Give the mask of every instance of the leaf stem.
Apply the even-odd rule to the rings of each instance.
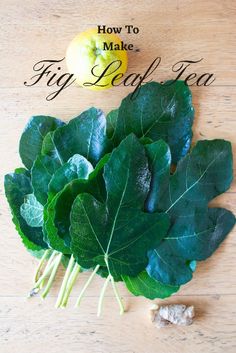
[[[54,258],[55,258],[56,255],[60,253],[59,252],[55,250],[54,250],[51,255],[49,259],[47,264],[45,270],[47,267],[48,266],[49,266]]]
[[[102,309],[104,298],[105,292],[109,283],[111,279],[111,277],[109,274],[105,281],[102,288],[99,298],[98,307],[97,316],[99,317],[101,315]]]
[[[54,250],[51,255],[44,270],[42,275],[44,275],[45,271],[49,270],[48,269],[55,257],[58,253],[58,251]],[[41,289],[43,288],[45,283],[46,277],[44,277],[44,278],[41,282],[39,286],[40,290]]]
[[[67,267],[62,283],[58,296],[55,306],[57,308],[61,305],[66,289],[69,278],[74,266],[74,262],[75,262],[73,255],[71,255],[68,266]]]
[[[98,265],[97,265],[94,270],[91,274],[84,286],[76,302],[75,307],[79,307],[80,303],[85,292],[88,287],[92,281],[98,270],[100,266]]]
[[[50,250],[48,249],[46,250],[45,251],[39,262],[37,267],[35,271],[34,278],[34,282],[35,284],[38,280],[40,276],[39,277],[40,273],[40,272],[44,264],[45,260],[47,257]]]
[[[44,299],[46,297],[50,290],[54,280],[59,266],[61,261],[61,259],[63,255],[61,252],[57,257],[55,261],[54,260],[54,265],[48,281],[46,286],[41,296]]]
[[[111,282],[112,286],[115,296],[120,308],[120,314],[121,316],[124,312],[125,311],[124,308],[122,301],[117,289],[114,278],[111,274],[110,271],[108,259],[108,254],[105,254],[104,258],[109,274],[109,275]]]
[[[123,314],[125,310],[123,305],[122,300],[118,292],[116,284],[114,279],[112,275],[111,278],[111,282],[115,296],[119,305],[120,311],[120,315],[122,315]]]
[[[67,285],[66,289],[61,305],[61,307],[65,308],[67,304],[70,294],[78,276],[79,272],[80,272],[81,268],[76,262],[74,266],[74,267],[70,275]]]
[[[50,264],[47,269],[45,269],[43,273],[36,283],[35,282],[34,288],[39,288],[43,280],[45,280],[46,277],[49,276],[52,271],[52,270],[55,265],[55,263],[57,259],[53,259],[53,260]]]

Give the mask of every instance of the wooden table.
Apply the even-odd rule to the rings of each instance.
[[[1,78],[0,82],[1,104],[0,144],[1,176],[0,227],[1,231],[0,260],[0,353],[69,353],[73,352],[86,353],[160,353],[236,352],[236,285],[235,278],[236,256],[236,228],[230,235],[213,257],[198,266],[192,282],[184,286],[180,292],[165,302],[193,304],[196,308],[196,320],[191,327],[175,327],[159,330],[154,327],[149,318],[150,301],[130,295],[121,283],[119,287],[128,311],[121,318],[111,289],[106,293],[104,315],[100,318],[96,317],[97,298],[104,280],[97,278],[91,286],[79,310],[72,308],[79,290],[86,279],[86,273],[80,276],[67,310],[54,310],[55,299],[63,273],[62,271],[49,297],[44,303],[38,297],[26,300],[36,262],[24,249],[12,223],[2,184],[4,174],[21,165],[18,154],[18,141],[23,128],[31,115],[42,114],[55,116],[68,120],[92,105],[102,108],[106,112],[119,105],[120,100],[131,90],[124,86],[97,93],[75,87],[68,88],[51,102],[44,99],[53,89],[46,86],[46,79],[33,87],[26,87],[23,83],[31,77],[33,64],[42,59],[59,59],[63,57],[68,43],[76,33],[97,25],[120,26],[131,24],[140,28],[140,34],[121,35],[124,41],[133,43],[138,51],[129,54],[129,72],[143,72],[155,57],[161,56],[162,61],[154,76],[155,80],[159,81],[174,77],[170,67],[179,60],[196,60],[203,58],[202,62],[192,67],[189,72],[213,72],[216,78],[215,82],[208,87],[192,87],[194,105],[196,110],[194,129],[194,140],[199,139],[225,138],[231,141],[236,152],[236,77],[235,56],[236,2],[232,0],[181,1],[171,0],[120,1],[44,0],[1,0]],[[212,203],[236,211],[235,182],[229,191]]]

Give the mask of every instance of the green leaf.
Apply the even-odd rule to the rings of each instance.
[[[146,145],[146,149],[149,162],[149,168],[152,173],[150,190],[147,199],[145,203],[145,209],[149,212],[154,212],[158,207],[158,203],[161,195],[166,188],[169,184],[169,180],[171,160],[171,155],[170,150],[167,144],[163,140],[159,140],[159,141]]]
[[[232,227],[234,221],[231,215],[228,211],[207,210],[208,202],[228,189],[231,183],[233,177],[231,144],[223,140],[213,140],[211,141],[199,141],[190,153],[180,161],[174,174],[170,176],[169,181],[162,190],[162,195],[158,199],[158,206],[156,210],[161,211],[165,211],[170,216],[172,225],[165,239],[157,248],[149,252],[149,263],[147,270],[150,276],[166,284],[179,285],[188,282],[192,277],[192,273],[186,264],[186,260],[199,260],[210,256],[227,234]],[[227,219],[224,223],[223,228],[219,226],[219,221]]]
[[[46,141],[44,141],[43,149],[43,153],[47,152],[47,155],[55,157],[56,154],[62,164],[66,163],[70,157],[76,154],[79,154],[83,156],[93,164],[96,164],[103,155],[105,155],[110,147],[110,143],[106,135],[106,119],[102,111],[95,108],[91,108],[89,109],[70,121],[67,125],[57,129],[54,133],[47,136]]]
[[[87,179],[76,179],[67,184],[45,207],[44,214],[44,232],[45,240],[56,250],[66,253],[71,253],[70,247],[70,236],[69,232],[70,222],[70,215],[72,204],[79,193],[90,192],[99,200],[105,200],[106,195],[104,182],[102,174],[103,168],[109,157],[109,155],[105,155],[96,166],[93,172],[92,171]]]
[[[29,226],[34,227],[42,227],[43,225],[43,207],[37,200],[34,195],[35,194],[30,194],[25,196],[25,199],[23,204],[21,205],[20,210],[21,215]]]
[[[114,133],[117,121],[118,115],[118,109],[116,109],[109,112],[106,118],[107,122],[107,136],[111,139]]]
[[[159,200],[157,210],[164,211],[170,215],[172,220],[173,220],[189,212],[192,213],[193,207],[205,208],[210,200],[224,192],[229,188],[233,178],[233,173],[232,150],[231,145],[228,141],[222,140],[212,140],[210,141],[204,140],[198,142],[190,153],[180,161],[174,174],[170,178],[169,184],[166,185],[162,192],[162,196]]]
[[[104,177],[107,194],[107,199],[105,204],[98,201],[92,196],[88,194],[82,194],[78,195],[73,204],[71,212],[71,249],[75,258],[80,265],[85,268],[90,268],[98,264],[102,266],[107,266],[109,272],[112,276],[116,277],[122,274],[126,274],[134,276],[144,269],[147,264],[147,251],[158,244],[165,235],[169,226],[169,220],[167,215],[163,214],[149,214],[141,211],[150,186],[150,174],[148,168],[148,163],[144,148],[134,135],[130,135],[112,152],[111,156],[104,169]]]
[[[34,228],[30,227],[22,217],[20,213],[20,208],[23,203],[26,196],[27,195],[32,193],[32,187],[30,182],[29,173],[22,168],[16,171],[16,173],[7,174],[4,181],[5,191],[6,196],[10,207],[13,218],[13,222],[15,225],[18,232],[21,237],[23,242],[27,249],[34,250],[39,250],[47,248],[47,244],[43,240],[42,229],[38,227]]]
[[[169,144],[171,152],[173,164],[177,162],[188,152],[191,144],[192,134],[192,126],[194,114],[194,110],[192,106],[192,99],[190,90],[186,84],[182,81],[167,81],[164,85],[156,82],[147,83],[140,88],[136,96],[133,96],[132,93],[122,100],[119,110],[116,126],[113,138],[116,144],[117,144],[126,136],[133,132],[138,138],[149,137],[154,141],[162,139]]]
[[[118,208],[125,206],[137,208],[143,208],[144,203],[150,186],[150,180],[151,176],[148,167],[148,161],[145,153],[145,149],[135,136],[134,134],[130,134],[126,139],[124,139],[118,147],[114,149],[109,160],[105,166],[104,171],[104,177],[107,193],[107,204],[112,213],[116,214]]]
[[[163,240],[159,246],[155,249],[148,252],[149,261],[146,270],[150,277],[164,284],[178,286],[186,283],[192,279],[192,270],[190,266],[188,261],[181,256],[176,253],[174,248],[172,248],[170,242]]]
[[[220,208],[201,209],[197,210],[190,215],[178,218],[169,231],[168,234],[162,242],[156,249],[149,252],[149,263],[147,269],[150,276],[167,284],[179,285],[189,281],[192,277],[191,270],[195,270],[192,261],[189,264],[189,260],[203,260],[211,256],[233,227],[235,223],[235,217],[230,211]],[[190,270],[188,267],[188,263],[190,266]]]
[[[135,277],[125,276],[123,274],[122,278],[124,281],[129,291],[136,296],[143,296],[149,299],[154,299],[159,298],[163,299],[168,297],[179,290],[179,286],[174,286],[166,285],[158,281],[157,281],[149,276],[146,271],[144,271],[140,273]]]
[[[76,154],[67,161],[69,162],[66,163],[57,170],[56,171],[49,183],[49,199],[51,199],[59,192],[63,189],[66,184],[75,179],[88,179],[90,173],[93,171],[93,167],[90,162],[87,161],[83,156]]]
[[[121,274],[125,274],[134,276],[144,269],[148,263],[147,254],[148,250],[158,245],[165,235],[169,226],[168,215],[156,213],[151,214],[145,213],[139,210],[123,206],[116,209],[116,216],[112,214],[113,210],[109,208],[107,204],[103,204],[98,201],[90,194],[79,194],[73,204],[71,214],[71,249],[75,258],[80,265],[85,268],[90,268],[97,264],[103,266],[107,266],[109,273],[113,276],[117,277]]]
[[[29,121],[25,128],[20,140],[19,151],[22,161],[27,168],[31,170],[33,163],[37,157],[41,152],[42,143],[45,136],[48,132],[56,129],[64,124],[63,122],[55,118],[48,116],[33,116]]]
[[[179,255],[188,260],[198,260],[196,261],[204,260],[211,256],[234,226],[235,222],[235,216],[228,210],[221,208],[209,208],[208,210],[204,209],[196,210],[195,213],[186,217],[179,217],[171,228],[164,242],[168,242],[175,251]]]
[[[32,186],[36,197],[39,202],[44,205],[46,204],[48,196],[48,185],[52,177],[56,171],[61,165],[59,160],[52,157],[39,155],[35,161],[33,165],[31,173],[32,173]]]

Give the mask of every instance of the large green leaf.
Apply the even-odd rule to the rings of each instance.
[[[58,129],[53,133],[48,135],[43,145],[43,152],[53,157],[57,156],[63,164],[67,162],[69,158],[76,154],[79,154],[83,156],[93,164],[96,164],[103,155],[107,152],[110,147],[110,143],[106,134],[106,119],[102,111],[95,108],[91,108],[89,109],[70,121],[67,125]]]
[[[214,140],[210,141],[199,141],[190,153],[180,161],[174,174],[166,179],[169,181],[163,186],[161,196],[157,195],[157,200],[155,200],[155,193],[153,193],[154,202],[156,206],[154,210],[163,211],[170,215],[172,225],[165,239],[155,250],[149,252],[149,263],[147,270],[150,276],[166,284],[179,285],[189,281],[192,277],[192,273],[186,265],[186,260],[201,260],[210,256],[224,239],[233,226],[234,222],[234,217],[228,210],[212,209],[208,211],[207,206],[209,201],[229,188],[233,177],[231,144],[223,140]]]
[[[233,227],[235,223],[235,217],[230,211],[220,208],[209,208],[211,209],[200,208],[185,216],[179,217],[175,222],[162,242],[157,248],[149,252],[149,263],[147,269],[150,276],[167,284],[178,285],[185,283],[192,279],[192,274],[187,265],[190,262],[187,260],[204,260],[212,255]]]
[[[20,210],[21,215],[30,227],[42,227],[43,225],[43,208],[42,204],[39,203],[33,193],[25,196],[25,199],[23,204],[21,205]]]
[[[156,82],[147,83],[140,88],[136,95],[130,94],[123,99],[119,109],[115,130],[113,137],[115,143],[119,143],[123,138],[132,132],[136,134],[139,138],[149,137],[154,141],[162,139],[170,146],[172,157],[172,162],[175,163],[183,157],[188,151],[191,144],[192,134],[192,126],[194,114],[194,110],[192,106],[192,99],[190,90],[186,84],[182,81],[167,81],[164,85]]]
[[[51,199],[59,192],[63,189],[66,184],[75,179],[88,179],[89,175],[93,170],[93,167],[90,162],[87,161],[83,156],[76,154],[67,161],[69,162],[66,163],[57,170],[50,181],[48,186],[49,192],[49,199]]]
[[[102,174],[103,168],[109,157],[109,155],[105,155],[96,166],[93,172],[92,171],[87,179],[75,179],[70,182],[58,193],[55,196],[45,207],[44,212],[44,230],[45,240],[55,249],[64,253],[70,253],[70,236],[69,232],[70,222],[70,215],[72,204],[79,193],[90,192],[99,200],[104,201],[106,197],[104,181]]]
[[[116,277],[122,274],[134,276],[144,269],[147,264],[147,251],[158,244],[165,235],[169,226],[169,220],[167,215],[158,213],[152,214],[145,213],[141,211],[149,189],[150,181],[150,174],[148,168],[148,163],[144,147],[134,135],[130,135],[112,152],[111,156],[104,169],[104,178],[106,186],[107,196],[106,203],[102,203],[96,200],[92,195],[86,194],[82,194],[78,195],[73,204],[71,212],[71,250],[78,263],[85,268],[91,268],[98,264],[107,267],[110,274]]]
[[[136,208],[132,209],[123,205],[115,209],[117,214],[112,214],[113,210],[106,204],[98,202],[91,194],[79,194],[73,204],[71,214],[71,250],[78,263],[85,268],[91,268],[98,264],[102,266],[107,266],[108,270],[111,275],[116,277],[122,274],[134,276],[144,269],[148,262],[147,255],[147,251],[152,248],[157,246],[165,235],[169,226],[169,220],[166,214],[153,213],[153,214],[144,213]]]
[[[61,167],[61,164],[59,160],[52,157],[47,156],[39,155],[35,161],[33,165],[31,173],[32,173],[32,184],[35,196],[40,203],[44,205],[46,204],[48,196],[48,185],[52,177],[56,171],[57,169]]]
[[[19,151],[22,161],[27,168],[31,170],[33,163],[41,151],[42,143],[45,136],[48,132],[56,129],[64,124],[63,122],[55,118],[48,116],[33,116],[29,121],[25,128],[20,140]]]
[[[204,209],[196,210],[193,214],[186,217],[179,217],[169,231],[165,239],[179,255],[188,260],[204,260],[210,256],[217,248],[234,226],[235,222],[235,216],[228,210],[221,208],[209,208],[208,210]]]
[[[173,220],[189,212],[192,213],[193,207],[206,207],[209,201],[220,194],[224,192],[229,188],[233,178],[233,171],[232,150],[231,145],[228,141],[222,140],[204,140],[198,142],[190,153],[180,161],[174,174],[170,178],[169,184],[166,185],[162,192],[162,196],[159,200],[157,210],[165,211],[170,215],[172,220]]]
[[[22,217],[20,211],[20,207],[24,202],[25,196],[32,193],[32,187],[30,181],[30,175],[26,170],[22,168],[15,171],[15,173],[7,174],[4,181],[5,191],[6,196],[12,213],[14,223],[18,232],[21,237],[24,244],[28,249],[33,250],[40,250],[43,248],[47,248],[47,244],[43,241],[43,237],[42,228],[39,227],[35,228],[30,227]]]
[[[171,155],[170,150],[167,144],[163,140],[159,140],[159,141],[146,145],[146,150],[149,162],[149,167],[152,175],[151,180],[150,190],[147,199],[145,203],[145,209],[149,212],[154,212],[158,207],[158,203],[161,196],[166,188],[169,184],[170,169],[171,161]]]
[[[148,275],[146,271],[143,271],[136,276],[137,277],[132,277],[123,275],[122,278],[125,283],[126,286],[131,293],[136,296],[143,296],[149,299],[154,299],[159,298],[163,299],[168,297],[179,290],[179,286],[174,286],[166,285],[152,278]]]

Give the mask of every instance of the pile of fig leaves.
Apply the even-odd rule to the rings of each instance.
[[[5,176],[5,193],[11,209],[14,224],[27,250],[40,259],[30,295],[40,292],[44,299],[51,287],[61,262],[67,269],[57,298],[56,307],[65,307],[74,284],[80,272],[90,271],[76,303],[77,307],[96,274],[104,278],[98,303],[98,315],[100,315],[107,285],[111,284],[121,312],[125,311],[116,284],[121,280],[132,294],[152,299],[165,298],[178,291],[180,286],[191,280],[197,263],[210,257],[234,226],[236,218],[228,209],[209,207],[209,202],[229,188],[233,178],[233,167],[231,143],[222,139],[204,140],[192,144],[192,125],[195,118],[190,89],[181,81],[168,81],[164,84],[153,82],[143,85],[135,96],[129,95],[123,99],[119,108],[110,112],[106,117],[102,111],[92,107],[67,123],[49,116],[33,116],[28,123],[20,139],[19,153],[25,167]]]

